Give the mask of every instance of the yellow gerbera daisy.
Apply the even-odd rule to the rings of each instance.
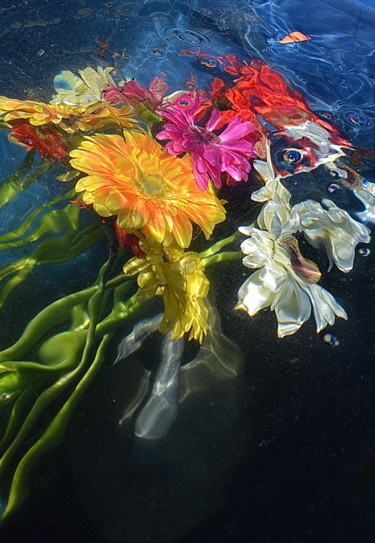
[[[134,125],[133,112],[132,108],[128,104],[118,108],[104,102],[98,102],[85,105],[71,105],[63,103],[51,103],[47,104],[28,100],[23,101],[0,96],[0,116],[4,115],[3,120],[12,126],[12,122],[20,119],[27,120],[32,126],[39,126],[49,124],[57,125],[66,132],[71,133],[78,131],[83,131],[105,129],[119,126],[125,128],[129,128]]]
[[[82,198],[87,205],[92,204],[96,212],[103,217],[117,216],[118,226],[129,234],[140,230],[147,239],[159,244],[170,244],[173,239],[182,247],[189,247],[192,236],[192,221],[197,224],[208,239],[216,224],[225,220],[225,210],[212,190],[202,191],[197,187],[189,156],[178,158],[170,155],[155,141],[149,135],[142,133],[126,133],[124,138],[118,135],[99,135],[85,138],[78,149],[71,152],[71,166],[89,175],[79,180],[76,186],[77,192],[84,191]]]
[[[183,336],[186,332],[190,332],[189,339],[193,338],[201,342],[208,329],[207,323],[209,311],[206,299],[209,289],[209,281],[203,272],[204,266],[202,261],[197,253],[191,251],[185,252],[175,243],[168,246],[152,246],[144,241],[140,241],[140,247],[146,253],[142,258],[134,257],[124,265],[124,271],[128,276],[138,274],[137,280],[139,288],[139,294],[141,298],[148,299],[156,295],[163,295],[164,313],[159,329],[163,334],[172,331],[172,340]]]

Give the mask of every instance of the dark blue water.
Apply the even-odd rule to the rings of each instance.
[[[358,252],[354,269],[348,276],[334,270],[325,276],[323,286],[333,292],[348,312],[349,322],[339,321],[327,330],[335,339],[328,344],[309,321],[295,336],[277,340],[274,322],[266,311],[249,320],[246,314],[233,316],[236,293],[243,280],[239,267],[233,275],[233,266],[223,266],[212,280],[225,334],[240,346],[244,354],[243,377],[232,387],[219,386],[208,378],[206,392],[187,405],[171,438],[149,450],[137,448],[130,435],[119,433],[116,423],[121,412],[121,400],[141,379],[139,366],[105,366],[73,417],[62,446],[43,460],[36,474],[38,485],[26,503],[0,531],[1,542],[80,543],[175,541],[182,543],[241,542],[268,543],[372,543],[375,539],[375,424],[374,261],[375,247],[370,243],[370,255]],[[304,95],[312,111],[322,111],[357,148],[375,148],[375,7],[371,1],[317,0],[229,1],[134,2],[82,0],[4,0],[0,7],[0,95],[49,101],[54,75],[64,69],[72,70],[100,64],[116,66],[119,76],[133,77],[145,86],[158,73],[163,71],[172,91],[182,87],[193,71],[199,88],[206,88],[214,76],[223,77],[222,69],[213,57],[234,54],[240,58],[259,58],[281,74]],[[14,311],[28,318],[55,295],[55,288],[74,288],[79,281],[68,268],[49,278],[37,275],[6,308],[4,334],[15,333],[7,317]],[[293,178],[288,182],[294,198],[325,197],[332,180],[324,166]],[[5,179],[23,152],[1,137],[2,175]],[[232,188],[230,209],[237,217],[248,214],[242,187]],[[351,212],[359,210],[350,190],[341,188],[329,197]],[[313,39],[286,46],[277,41],[295,29]],[[181,51],[199,49],[212,56],[211,64]],[[373,161],[362,161],[368,179],[375,180]],[[6,222],[17,221],[23,211],[18,208],[4,217]],[[149,344],[143,357],[146,366],[158,345]],[[86,283],[95,276],[95,270],[87,269]],[[47,186],[39,186],[41,199]]]

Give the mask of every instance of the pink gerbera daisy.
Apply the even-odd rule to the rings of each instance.
[[[249,158],[255,157],[254,148],[255,141],[251,141],[247,136],[256,129],[251,122],[245,122],[238,116],[231,120],[223,131],[215,130],[219,125],[220,119],[220,110],[212,109],[211,115],[205,126],[195,124],[196,113],[200,110],[201,106],[199,95],[192,98],[189,94],[180,96],[163,111],[156,111],[167,120],[162,131],[158,133],[156,137],[162,140],[171,140],[165,145],[170,154],[177,155],[188,152],[191,156],[194,174],[198,185],[202,190],[206,190],[209,180],[212,180],[216,187],[221,187],[221,173],[226,172],[233,181],[247,180],[250,167]]]

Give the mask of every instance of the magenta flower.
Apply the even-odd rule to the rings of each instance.
[[[256,129],[250,122],[244,122],[239,116],[232,119],[221,133],[216,133],[215,128],[219,125],[220,113],[216,108],[212,110],[210,118],[204,127],[196,125],[194,117],[201,108],[200,100],[198,96],[194,98],[187,94],[180,96],[163,111],[156,111],[167,120],[162,131],[155,136],[162,140],[171,140],[165,145],[170,154],[177,155],[188,152],[192,158],[193,169],[199,189],[206,190],[210,178],[217,188],[221,186],[221,173],[225,172],[235,181],[247,180],[248,174],[251,168],[249,158],[256,156],[254,152],[254,143],[246,137]]]
[[[104,99],[114,105],[116,105],[122,102],[126,102],[134,106],[138,106],[141,105],[154,110],[161,105],[164,96],[168,88],[168,84],[162,79],[156,76],[150,83],[149,88],[140,86],[136,81],[130,81],[126,82],[118,88],[114,86],[109,87],[102,92],[102,95]]]

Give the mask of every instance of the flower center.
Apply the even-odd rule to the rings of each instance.
[[[192,133],[198,144],[201,143],[217,143],[220,141],[218,136],[216,135],[212,132],[203,127],[199,127],[195,126],[191,128]]]
[[[164,183],[163,178],[159,175],[146,172],[143,171],[139,173],[138,182],[142,190],[148,194],[155,195],[162,193],[164,190]]]
[[[291,262],[291,266],[294,272],[302,279],[310,283],[314,283],[318,282],[321,276],[321,273],[317,265],[313,262],[303,257],[301,253],[298,245],[298,241],[292,236],[288,236],[283,238],[278,243],[285,248],[289,253]]]

